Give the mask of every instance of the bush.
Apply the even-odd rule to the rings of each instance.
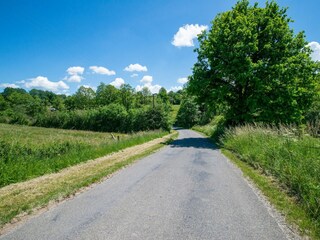
[[[109,132],[125,132],[126,128],[126,123],[128,114],[124,106],[119,104],[111,104],[109,105],[98,109],[98,110],[93,113],[92,130],[98,131]]]
[[[194,99],[184,99],[181,105],[177,115],[176,125],[183,127],[189,128],[193,126],[199,122],[199,118],[200,114],[198,105],[192,100]]]
[[[66,111],[62,112],[58,111],[54,112],[49,112],[45,114],[38,115],[34,125],[36,126],[58,128],[68,129],[87,130],[106,132],[133,132],[159,129],[170,130],[169,118],[167,112],[163,109],[161,105],[154,107],[156,108],[147,107],[149,108],[130,109],[128,112],[122,104],[111,104],[106,106],[91,110],[86,110]]]
[[[146,123],[145,121],[146,130],[150,130],[161,129],[168,131],[170,130],[170,126],[168,112],[163,109],[161,105],[160,105],[153,108],[150,107],[145,113],[145,115]]]

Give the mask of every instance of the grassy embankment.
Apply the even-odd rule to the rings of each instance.
[[[10,125],[0,124],[0,187],[10,184],[27,180],[46,174],[56,172],[62,169],[90,159],[96,158],[128,147],[143,143],[162,136],[168,133],[159,131],[143,132],[128,135],[122,134],[101,133],[84,131],[74,131]],[[119,136],[120,141],[116,140]]]
[[[288,221],[299,227],[302,234],[308,235],[315,239],[320,239],[320,139],[304,135],[292,128],[283,127],[279,128],[252,126],[249,125],[226,130],[219,143],[223,153],[227,156],[242,169],[244,175],[248,176],[274,205],[279,210],[283,213]],[[215,122],[205,126],[197,126],[193,129],[204,133],[209,136],[216,136],[217,126]]]
[[[39,128],[32,127],[5,125],[0,123],[1,144],[6,147],[7,152],[1,151],[1,173],[2,184],[6,185],[12,182],[26,181],[5,186],[0,189],[0,227],[9,222],[18,215],[32,212],[32,209],[39,208],[47,205],[50,201],[55,200],[63,199],[73,194],[82,188],[98,181],[108,175],[139,158],[152,152],[162,146],[164,141],[168,141],[177,134],[174,133],[164,138],[160,138],[169,133],[163,132],[144,132],[130,135],[118,134],[120,141],[114,140],[110,133],[102,133]],[[117,151],[119,152],[103,157],[106,154]],[[100,157],[99,159],[86,161]],[[45,176],[37,177],[41,175]]]

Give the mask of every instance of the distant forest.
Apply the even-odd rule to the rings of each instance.
[[[168,115],[171,109],[172,104],[179,105],[182,97],[182,91],[167,93],[166,88],[161,88],[158,94],[152,94],[148,88],[144,88],[137,93],[129,84],[124,84],[118,89],[113,86],[101,83],[95,92],[92,88],[81,86],[74,95],[67,96],[63,94],[58,94],[48,91],[33,89],[28,92],[20,88],[5,88],[0,95],[0,123],[19,124],[33,126],[99,131],[128,132],[160,129],[169,130],[171,125]]]

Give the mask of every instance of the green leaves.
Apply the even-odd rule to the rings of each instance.
[[[198,105],[193,101],[193,99],[188,98],[184,98],[182,102],[179,110],[177,116],[176,124],[181,127],[185,127],[189,128],[193,126],[199,122],[199,120],[200,114]]]
[[[302,32],[295,35],[288,25],[292,20],[286,16],[286,8],[280,8],[275,1],[267,2],[265,8],[261,8],[257,4],[250,6],[248,0],[243,0],[238,2],[232,10],[220,14],[213,20],[211,29],[199,36],[200,47],[195,50],[198,54],[198,61],[193,68],[193,73],[188,84],[188,92],[195,96],[198,103],[204,103],[210,105],[221,104],[225,105],[225,112],[228,122],[233,124],[247,122],[259,121],[276,123],[301,122],[305,113],[310,106],[315,92],[314,87],[315,75],[318,75],[319,67],[310,59],[310,53],[305,47],[307,43]]]

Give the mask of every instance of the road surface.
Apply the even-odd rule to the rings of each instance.
[[[113,239],[117,240],[130,239],[170,239],[174,240],[199,239],[258,239],[279,240],[287,238],[275,220],[268,212],[267,208],[260,200],[241,175],[240,171],[227,161],[211,143],[200,135],[190,130],[180,130],[179,138],[170,145],[126,168],[118,172],[111,178],[68,201],[64,202],[44,213],[30,219],[0,238],[1,239],[41,240],[62,239]]]

